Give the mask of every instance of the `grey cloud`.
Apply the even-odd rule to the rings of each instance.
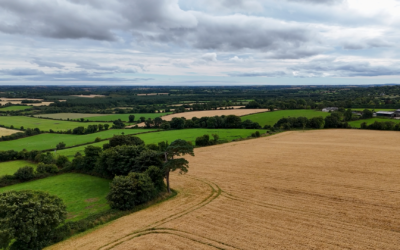
[[[271,72],[266,71],[260,72],[255,71],[253,72],[234,72],[228,73],[229,76],[236,77],[281,77],[288,76],[288,74],[286,72],[282,71],[269,71]]]
[[[400,75],[400,67],[393,65],[373,65],[367,62],[352,62],[336,61],[332,59],[324,59],[322,60],[315,60],[310,62],[306,64],[300,65],[294,67],[290,67],[289,70],[294,71],[303,76],[316,76],[320,77],[323,76],[346,77],[366,77],[385,76],[389,76]]]
[[[288,0],[286,1],[300,3],[317,4],[336,4],[343,3],[343,0]]]
[[[33,64],[35,64],[41,67],[56,68],[60,69],[64,68],[64,65],[63,65],[56,63],[47,61],[43,61],[38,59],[36,59],[31,62]]]
[[[363,41],[356,41],[346,42],[343,44],[343,48],[349,50],[357,50],[373,48],[384,48],[391,47],[394,45],[390,43],[380,39],[375,38],[377,39],[370,39]]]
[[[0,70],[0,74],[14,76],[27,76],[36,75],[40,75],[44,74],[43,72],[35,69],[23,68],[17,68],[13,69],[6,69]]]
[[[76,63],[80,68],[90,70],[108,71],[115,71],[120,69],[119,67],[113,66],[108,67],[106,66],[101,66],[95,63],[83,61],[79,62],[76,62]]]
[[[111,31],[112,28],[116,27],[117,21],[120,21],[115,14],[100,10],[95,11],[88,8],[78,8],[74,5],[65,1],[48,1],[42,0],[32,1],[15,0],[11,1],[0,1],[0,13],[7,14],[8,20],[0,22],[0,31],[12,34],[21,34],[36,35],[61,39],[70,38],[72,39],[87,38],[98,40],[114,40],[114,36]],[[115,21],[111,17],[116,19]]]

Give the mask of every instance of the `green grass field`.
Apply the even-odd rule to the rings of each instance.
[[[29,106],[9,106],[7,107],[1,108],[0,106],[0,112],[13,111],[18,111],[25,110],[33,108]]]
[[[94,114],[72,113],[65,113],[51,114],[47,114],[35,115],[35,117],[43,117],[55,119],[61,119],[65,120],[70,119],[77,119],[84,118],[86,122],[86,120],[99,122],[106,121],[114,121],[120,119],[125,122],[129,121],[129,117],[130,115],[134,115],[135,117],[135,121],[138,121],[140,117],[145,117],[146,119],[150,118],[153,119],[157,117],[163,116],[172,113],[170,112],[168,113],[159,113],[137,114],[108,114],[102,115],[98,114]]]
[[[109,206],[106,201],[105,197],[109,191],[109,180],[104,179],[87,175],[77,174],[64,174],[38,180],[1,188],[0,193],[13,190],[19,191],[20,190],[31,190],[48,192],[50,194],[55,195],[62,199],[67,207],[68,216],[68,220],[75,221],[88,217],[90,215],[107,210]]]
[[[18,161],[1,162],[0,165],[0,177],[6,175],[13,175],[19,168],[27,166],[31,166],[35,168],[36,168],[36,164],[27,161],[21,160],[16,160]]]
[[[54,149],[59,142],[64,142],[67,147],[73,146],[81,144],[93,142],[98,136],[102,139],[107,139],[113,137],[114,135],[129,134],[133,134],[154,131],[154,129],[114,129],[91,134],[83,135],[59,134],[42,134],[38,135],[15,140],[7,141],[0,141],[0,151],[13,150],[20,151],[24,149],[29,150],[39,150]]]
[[[372,111],[373,110],[377,111],[375,112],[382,111],[395,111],[395,109],[386,109],[374,108],[376,109],[370,108],[355,108],[350,110],[355,111],[362,111],[366,109],[368,109]]]
[[[84,123],[76,122],[62,121],[46,119],[42,119],[30,117],[22,116],[3,116],[0,121],[0,125],[4,125],[8,127],[12,125],[16,128],[20,128],[22,125],[25,129],[28,128],[38,128],[43,131],[48,131],[51,129],[55,131],[65,131],[69,129],[73,129],[77,127],[82,126],[86,127],[93,124],[98,124],[98,122],[94,123],[90,123],[88,122]],[[107,123],[111,126],[113,123]],[[101,123],[104,124],[106,123]]]
[[[384,118],[373,118],[369,119],[365,119],[349,122],[349,125],[354,128],[360,128],[362,123],[365,122],[366,122],[368,126],[376,121],[381,122],[387,122],[387,121],[396,123],[400,123],[400,120]]]
[[[278,120],[282,118],[293,117],[303,117],[310,118],[322,116],[323,117],[329,116],[329,113],[325,112],[310,110],[282,110],[280,111],[268,112],[250,115],[245,116],[241,117],[242,121],[249,119],[250,120],[254,122],[258,122],[261,126],[269,125],[273,126]]]
[[[221,140],[226,140],[231,141],[235,139],[242,138],[246,138],[256,131],[258,131],[261,133],[265,133],[265,130],[258,130],[254,129],[250,130],[242,129],[186,129],[184,130],[175,130],[158,132],[136,135],[139,137],[147,144],[158,143],[162,141],[167,141],[170,143],[177,139],[181,139],[185,140],[190,141],[194,144],[196,138],[205,134],[209,134],[211,139],[213,134],[218,134]],[[60,150],[56,153],[59,155],[64,155],[71,159],[72,159],[77,151],[83,154],[84,150],[88,145],[84,145],[86,146],[82,146],[63,150]],[[90,145],[101,147],[108,141],[102,141],[104,142],[90,144]]]

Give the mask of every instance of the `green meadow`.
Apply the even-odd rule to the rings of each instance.
[[[33,107],[30,106],[10,106],[2,108],[0,106],[0,112],[13,111],[18,111],[30,109]]]
[[[19,168],[27,166],[31,166],[35,168],[36,168],[36,164],[27,161],[21,160],[16,160],[18,161],[1,162],[0,165],[0,177],[6,175],[13,175]]]
[[[249,119],[250,120],[254,122],[258,122],[261,126],[269,125],[273,126],[276,122],[282,118],[295,117],[303,117],[310,118],[322,116],[323,117],[329,116],[329,113],[320,111],[308,110],[279,110],[281,111],[267,112],[257,114],[249,115],[241,117],[242,121]]]
[[[162,141],[167,141],[170,143],[175,140],[180,139],[190,141],[194,144],[197,137],[207,134],[212,138],[212,134],[218,134],[221,140],[231,141],[235,139],[242,138],[246,138],[256,131],[264,134],[265,130],[249,129],[250,130],[244,129],[187,129],[183,130],[173,130],[169,131],[155,132],[143,134],[136,135],[143,140],[147,144],[156,144]],[[67,149],[57,151],[57,154],[66,156],[71,159],[78,152],[83,154],[84,150],[88,145]],[[102,147],[107,141],[95,143],[89,145],[95,146]]]
[[[75,221],[85,218],[89,216],[109,209],[109,205],[108,205],[105,197],[109,191],[109,180],[82,174],[64,174],[14,185],[2,188],[0,188],[0,193],[2,193],[13,190],[19,191],[22,190],[28,190],[43,191],[57,196],[63,200],[67,208],[68,216],[68,220]]]
[[[84,118],[86,122],[86,120],[100,122],[109,122],[114,121],[120,119],[125,122],[129,121],[129,117],[130,115],[134,115],[135,117],[135,121],[139,121],[140,117],[145,117],[145,120],[149,118],[153,119],[157,117],[163,116],[172,113],[170,112],[168,113],[147,113],[139,114],[141,113],[133,114],[107,114],[103,115],[97,114],[72,113],[66,113],[48,114],[44,114],[34,116],[36,117],[42,117],[54,119],[61,119],[65,120],[70,119],[77,119]]]
[[[47,133],[24,138],[8,141],[0,141],[0,151],[13,150],[20,151],[24,149],[29,150],[40,150],[55,149],[56,145],[60,142],[64,142],[67,147],[73,146],[81,144],[93,142],[98,137],[102,139],[107,139],[113,137],[114,135],[129,134],[143,133],[145,132],[154,131],[154,129],[113,129],[105,131],[84,135],[58,134],[51,134]]]
[[[351,127],[356,128],[360,128],[362,123],[365,122],[369,125],[375,122],[375,121],[380,122],[389,122],[400,123],[400,120],[384,118],[373,118],[369,119],[365,119],[354,121],[352,121],[348,123]]]
[[[375,112],[382,111],[395,111],[395,109],[388,109],[372,108],[353,108],[350,110],[355,111],[362,111],[366,109],[368,109],[372,111],[373,110],[377,111]]]
[[[48,131],[51,129],[55,131],[64,131],[78,127],[82,126],[86,127],[89,125],[99,124],[97,123],[91,123],[87,122],[85,123],[79,122],[61,121],[57,120],[43,119],[31,117],[21,116],[3,116],[0,120],[0,125],[3,125],[9,127],[12,125],[15,128],[20,128],[22,125],[25,129],[28,128],[38,128],[42,131]],[[111,127],[112,123],[108,123]],[[101,123],[104,124],[106,123]]]

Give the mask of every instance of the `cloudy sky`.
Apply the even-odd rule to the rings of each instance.
[[[98,0],[0,0],[0,84],[38,84],[179,85],[306,84],[371,84],[400,83],[400,0]]]

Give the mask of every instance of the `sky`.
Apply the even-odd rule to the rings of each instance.
[[[400,83],[400,0],[156,0],[0,0],[0,85],[190,85],[326,85],[345,84],[350,85]]]

